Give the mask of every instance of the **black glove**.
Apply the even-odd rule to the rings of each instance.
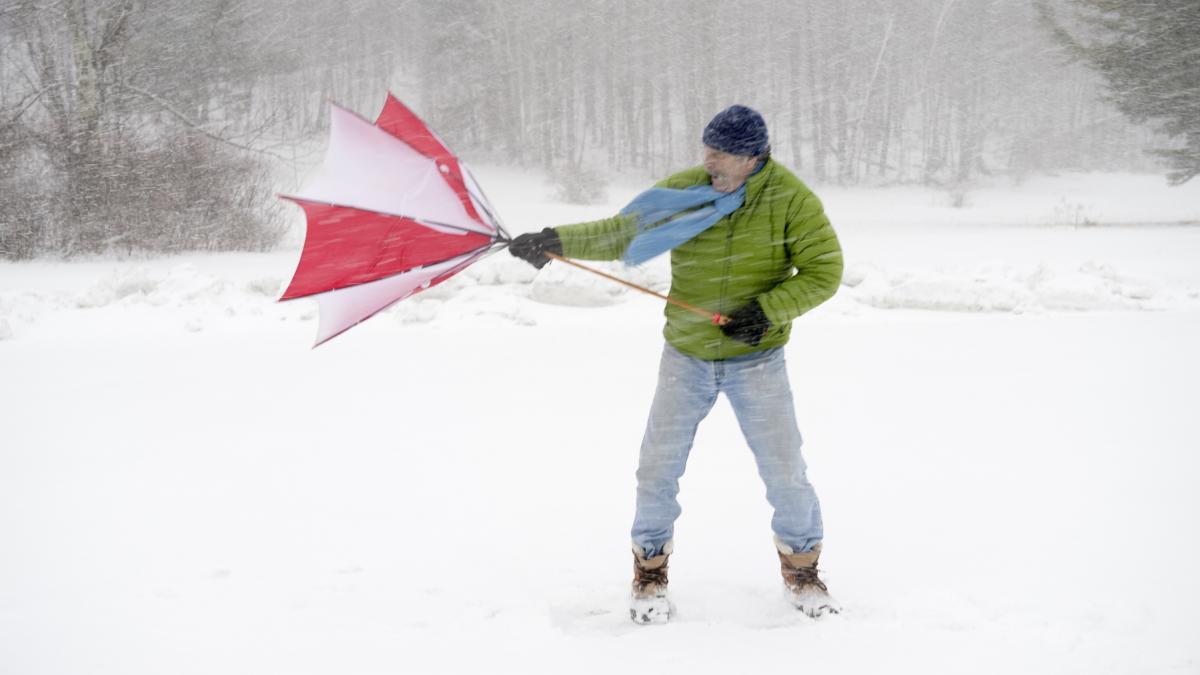
[[[753,346],[757,346],[770,328],[771,324],[757,301],[753,300],[731,314],[728,322],[720,326],[721,331],[727,336]]]
[[[512,255],[528,262],[539,270],[552,260],[545,256],[545,251],[561,256],[563,252],[562,244],[558,234],[553,228],[544,228],[541,232],[522,234],[512,240],[508,249]]]

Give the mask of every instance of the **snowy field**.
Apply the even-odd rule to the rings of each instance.
[[[783,601],[763,490],[726,402],[702,425],[683,486],[671,585],[677,615],[668,627],[635,627],[625,611],[636,457],[661,347],[660,302],[557,264],[539,273],[503,253],[312,351],[315,302],[274,303],[298,252],[0,265],[0,675],[535,673],[1199,673],[1200,651],[1200,180],[1174,190],[1147,176],[1061,176],[983,188],[958,196],[921,189],[819,189],[843,242],[849,267],[838,297],[799,321],[787,353],[812,478],[824,503],[827,535],[821,569],[846,613],[814,622],[789,610]],[[610,215],[637,190],[634,185],[611,189],[609,205],[556,204],[536,177],[492,169],[479,177],[513,231]],[[666,265],[658,260],[643,269],[606,268],[662,288]]]

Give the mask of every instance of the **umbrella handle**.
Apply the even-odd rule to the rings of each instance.
[[[547,251],[543,251],[544,255],[550,258],[589,272],[658,298],[686,310],[711,319],[712,323],[717,326],[728,324],[729,318],[718,313],[707,310],[659,293],[650,289],[582,264],[557,254]]]

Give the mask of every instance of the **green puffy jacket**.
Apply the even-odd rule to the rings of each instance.
[[[826,301],[837,291],[844,265],[840,245],[818,198],[789,170],[769,158],[761,170],[748,178],[745,201],[739,209],[671,252],[672,281],[669,296],[681,301],[726,315],[756,298],[772,326],[757,347],[728,338],[708,318],[667,303],[664,336],[668,343],[682,352],[706,360],[719,360],[780,346],[788,341],[792,320]],[[633,217],[619,215],[612,218],[555,228],[567,257],[591,260],[619,260],[637,231]],[[658,183],[657,187],[680,188],[712,183],[703,166],[682,171]]]

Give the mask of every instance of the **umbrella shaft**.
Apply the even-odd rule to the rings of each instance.
[[[670,297],[647,288],[582,264],[551,252],[543,251],[543,254],[550,258],[589,272],[658,298],[686,310],[712,319],[714,325],[725,325],[729,319],[722,315]]]

